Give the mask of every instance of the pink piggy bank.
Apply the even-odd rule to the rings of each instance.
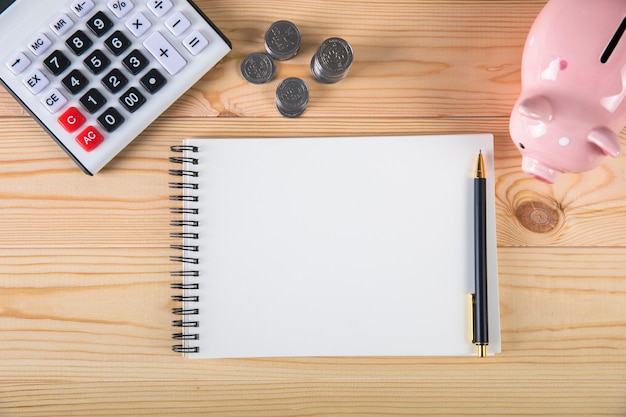
[[[550,0],[538,16],[531,29],[525,45],[522,63],[522,92],[512,112],[510,120],[510,135],[523,156],[522,168],[525,172],[548,183],[553,183],[562,172],[583,172],[597,167],[607,155],[615,157],[620,155],[619,133],[626,123],[626,0]]]

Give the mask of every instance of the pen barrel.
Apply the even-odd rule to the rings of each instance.
[[[486,182],[485,178],[475,178],[474,183],[474,230],[475,280],[473,331],[474,343],[479,344],[486,344],[489,342],[488,321],[487,275],[487,257],[486,204]]]

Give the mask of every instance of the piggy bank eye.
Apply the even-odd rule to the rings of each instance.
[[[524,144],[520,142],[518,145],[520,149],[525,149],[525,148]]]

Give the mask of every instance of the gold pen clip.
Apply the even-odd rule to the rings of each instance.
[[[466,295],[466,306],[467,328],[467,340],[473,344],[474,342],[474,315],[475,295],[472,293]]]
[[[467,294],[466,301],[466,308],[468,321],[467,330],[467,338],[472,344],[476,344],[474,328],[475,324],[475,293],[471,293]],[[478,351],[478,356],[482,358],[487,357],[487,345],[481,344],[477,345]]]

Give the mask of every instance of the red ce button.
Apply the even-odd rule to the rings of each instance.
[[[65,130],[71,133],[76,131],[86,120],[86,119],[75,107],[71,107],[61,115],[58,120],[61,125],[65,128]]]

